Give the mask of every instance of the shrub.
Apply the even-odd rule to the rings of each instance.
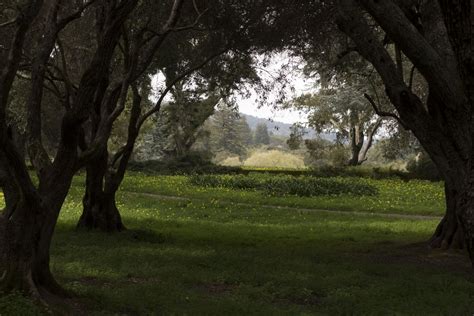
[[[357,166],[335,167],[327,166],[325,167],[315,168],[311,169],[311,175],[319,177],[351,177],[368,178],[377,179],[398,178],[405,179],[409,178],[406,172],[401,171],[398,169],[390,167],[377,167],[361,166]]]
[[[349,160],[349,152],[346,146],[335,144],[327,140],[320,138],[316,138],[314,139],[309,139],[305,140],[305,145],[307,149],[307,154],[305,158],[306,164],[315,167],[341,167],[346,165]]]
[[[302,196],[340,195],[345,194],[360,196],[367,195],[376,195],[378,192],[376,188],[368,184],[356,181],[351,178],[320,178],[304,177],[306,178],[290,177],[280,178],[276,177],[266,182],[265,190],[268,194],[275,195],[281,195],[288,194]]]
[[[189,178],[190,183],[195,185],[207,187],[218,187],[238,189],[260,190],[270,195],[287,195],[310,196],[333,195],[339,195],[344,194],[360,196],[365,195],[374,195],[378,194],[377,189],[362,179],[350,178],[318,178],[307,176],[273,175],[264,174],[251,174],[247,175],[194,175]]]
[[[426,153],[421,152],[413,159],[409,161],[406,168],[409,174],[410,178],[414,178],[418,179],[436,181],[441,180],[441,177],[435,165],[430,158]]]
[[[332,166],[337,167],[341,167],[347,165],[349,160],[349,154],[347,148],[343,146],[337,145],[331,147],[327,154],[327,158]]]
[[[189,179],[191,184],[207,187],[222,187],[238,189],[263,189],[263,183],[261,179],[254,175],[196,175],[192,175]]]

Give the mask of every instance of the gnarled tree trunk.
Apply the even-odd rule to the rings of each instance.
[[[55,303],[57,298],[67,297],[68,293],[55,281],[50,269],[50,246],[60,211],[69,190],[75,171],[75,166],[74,162],[62,165],[59,170],[49,169],[43,172],[44,178],[39,179],[38,188],[33,184],[23,161],[10,142],[7,141],[4,150],[0,155],[0,174],[9,176],[9,178],[1,177],[1,186],[5,194],[6,210],[0,217],[0,292],[7,292],[16,290],[29,295],[39,301],[48,304],[50,302]]]
[[[111,189],[110,182],[110,176],[108,169],[108,154],[105,149],[103,154],[86,167],[86,190],[83,199],[83,212],[77,225],[78,228],[97,229],[106,232],[119,232],[126,229],[122,222],[121,216],[115,202],[116,190]]]
[[[97,229],[106,232],[119,232],[126,229],[122,222],[121,216],[116,204],[116,194],[124,178],[128,163],[133,153],[134,146],[139,133],[140,126],[137,124],[140,118],[142,97],[140,95],[137,87],[132,85],[133,99],[127,137],[127,143],[109,160],[109,154],[107,148],[103,148],[101,155],[87,167],[86,184],[86,191],[83,200],[83,212],[77,225],[78,228]]]
[[[445,180],[447,212],[431,240],[431,245],[446,248],[461,243],[459,235],[463,236],[465,247],[469,253],[474,267],[474,167],[474,149],[473,145],[474,133],[474,126],[472,122],[472,110],[474,106],[473,37],[472,1],[427,1],[421,6],[420,15],[415,19],[410,19],[404,10],[408,8],[395,1],[345,0],[338,0],[338,27],[351,38],[362,56],[374,66],[384,83],[387,95],[398,112],[389,115],[397,118],[401,124],[412,131],[430,156]],[[413,89],[411,77],[407,82],[403,75],[403,62],[395,62],[376,31],[367,21],[367,14],[371,16],[388,38],[392,40],[425,80],[429,90],[427,102]]]
[[[446,213],[441,221],[438,225],[433,235],[429,241],[430,246],[433,248],[450,249],[450,248],[459,249],[464,248],[464,237],[457,211],[460,207],[459,202],[459,195],[455,189],[447,182],[445,184],[446,210]]]
[[[78,136],[81,126],[90,117],[90,107],[94,100],[98,103],[105,98],[100,92],[99,84],[109,70],[124,22],[137,4],[138,0],[106,1],[97,3],[96,11],[98,38],[96,50],[92,52],[90,62],[80,77],[73,96],[59,97],[67,110],[61,120],[61,137],[53,160],[48,155],[42,143],[42,129],[41,114],[43,91],[45,85],[47,69],[51,63],[52,51],[57,43],[57,35],[65,27],[74,20],[82,17],[84,12],[92,3],[71,3],[67,5],[59,1],[39,1],[27,1],[18,7],[18,17],[14,19],[15,30],[8,53],[2,57],[8,57],[0,65],[0,168],[6,175],[0,184],[6,196],[6,212],[0,215],[0,291],[5,292],[17,290],[42,302],[55,301],[55,298],[68,295],[58,284],[50,272],[50,245],[59,214],[70,187],[74,174],[80,167],[88,162],[88,157],[96,154],[95,147],[91,148],[85,153],[78,153]],[[6,109],[11,96],[12,86],[21,63],[29,65],[27,72],[30,79],[29,95],[26,104],[27,140],[28,154],[38,177],[38,185],[34,184],[26,165],[23,153],[14,144],[7,130]],[[31,24],[37,22],[34,32],[29,33]],[[25,39],[31,37],[32,43],[25,44]]]
[[[9,214],[0,216],[0,291],[7,292],[15,290],[30,294],[33,298],[46,303],[54,297],[68,297],[67,293],[56,281],[50,272],[49,261],[50,246],[61,203],[58,196],[54,206],[37,200],[20,199],[12,208]]]

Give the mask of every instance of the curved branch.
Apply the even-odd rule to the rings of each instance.
[[[226,48],[212,55],[207,58],[202,62],[194,67],[190,68],[178,76],[168,84],[161,94],[160,98],[158,100],[155,104],[152,109],[151,109],[142,116],[138,122],[137,127],[139,129],[149,117],[155,113],[159,112],[163,101],[166,96],[171,90],[173,86],[183,79],[197,70],[201,69],[203,67],[215,58],[225,53],[228,49]]]
[[[60,20],[59,19],[58,25],[60,29],[64,28],[66,25],[75,20],[81,17],[84,11],[85,10],[91,5],[98,0],[89,0],[80,7],[77,11],[66,17]]]
[[[358,160],[359,158],[359,164],[361,164],[367,160],[368,159],[367,154],[367,153],[370,149],[371,148],[373,143],[374,137],[378,130],[381,126],[384,119],[384,117],[380,117],[369,127],[368,132],[366,139],[363,144],[359,153]]]
[[[400,117],[393,113],[389,112],[381,111],[377,106],[375,102],[371,96],[366,93],[364,93],[364,96],[369,102],[373,108],[375,113],[379,116],[382,117],[388,117],[393,118],[399,122],[405,129],[409,129],[408,128],[404,122],[402,121]]]
[[[433,92],[440,98],[447,107],[464,107],[466,97],[459,73],[451,69],[447,69],[446,63],[436,50],[430,44],[410,21],[398,5],[391,0],[378,1],[368,0],[359,0],[362,5],[385,31],[390,38],[394,40],[406,56],[416,65],[420,72],[427,78],[434,88]]]
[[[189,25],[180,27],[175,27],[170,30],[172,32],[178,32],[187,30],[191,29],[195,29],[195,26],[198,25],[199,21],[204,14],[209,10],[207,9],[206,9],[198,15],[194,22]]]
[[[11,20],[0,24],[0,28],[9,26],[15,24],[18,20],[18,18],[15,18]]]

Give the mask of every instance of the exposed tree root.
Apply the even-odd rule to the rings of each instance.
[[[18,292],[23,294],[42,307],[51,310],[64,309],[64,300],[71,297],[71,294],[69,293],[56,282],[52,276],[48,281],[43,277],[41,282],[36,281],[37,277],[35,277],[33,272],[31,269],[25,270],[26,264],[23,267],[15,269],[3,270],[0,280],[0,292],[5,294],[6,293]]]
[[[116,207],[114,199],[102,199],[98,200],[92,201],[87,201],[84,205],[83,213],[82,214],[77,225],[77,228],[91,229],[95,229],[100,230],[106,232],[120,232],[126,230],[126,228],[122,222],[120,213],[117,207]]]
[[[429,242],[430,247],[434,248],[438,248],[446,250],[449,249],[463,249],[465,245],[464,244],[464,237],[462,229],[455,216],[446,215],[439,224]]]

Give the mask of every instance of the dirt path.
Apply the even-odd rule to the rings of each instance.
[[[442,217],[438,216],[424,215],[411,215],[407,214],[385,213],[362,212],[344,211],[337,210],[315,209],[294,207],[263,204],[255,204],[240,202],[228,202],[220,200],[219,199],[218,204],[223,205],[235,205],[249,207],[254,207],[256,206],[264,208],[295,211],[300,212],[314,212],[330,214],[356,215],[363,216],[372,216],[390,218],[401,219],[424,220],[441,220]],[[145,196],[163,200],[192,201],[205,201],[204,199],[183,197],[179,196],[165,195],[150,193],[128,191],[124,191],[124,193]]]

